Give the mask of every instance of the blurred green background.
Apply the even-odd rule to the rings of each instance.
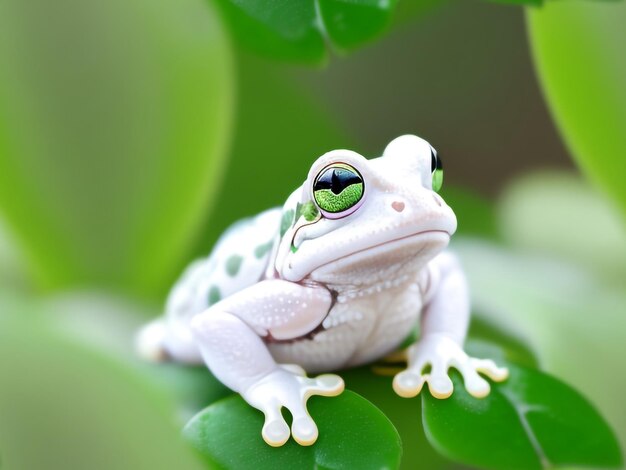
[[[315,157],[333,148],[350,148],[370,157],[378,156],[391,138],[411,132],[428,139],[442,155],[446,170],[443,196],[458,214],[459,232],[453,243],[467,270],[475,305],[483,318],[519,336],[535,351],[543,368],[581,390],[599,409],[626,445],[626,404],[623,399],[626,316],[626,60],[626,2],[558,2],[524,6],[463,0],[384,3],[359,8],[321,1],[325,38],[312,25],[313,3],[278,2],[282,16],[248,2],[196,0],[87,0],[2,0],[0,8],[0,468],[204,468],[179,438],[181,401],[200,409],[206,402],[189,392],[198,384],[196,374],[147,367],[134,359],[131,343],[134,330],[148,318],[159,315],[169,287],[189,260],[207,253],[221,232],[233,221],[279,204],[302,181]],[[223,395],[220,388],[204,392]]]

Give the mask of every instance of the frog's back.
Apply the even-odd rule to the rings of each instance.
[[[209,257],[195,261],[188,267],[172,290],[168,298],[166,309],[168,315],[189,317],[201,312],[214,303],[258,282],[263,276],[270,261],[274,245],[277,241],[282,210],[275,208],[266,211],[256,216],[238,221],[226,230],[214,247]]]

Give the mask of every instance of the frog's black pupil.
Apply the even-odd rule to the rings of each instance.
[[[438,169],[441,170],[442,168],[442,162],[440,158],[438,158],[438,157],[434,149],[434,148],[431,147],[431,172],[433,172]]]
[[[342,168],[329,168],[320,175],[314,185],[314,190],[329,189],[336,195],[340,194],[344,189],[352,184],[361,183],[362,181],[361,177],[357,174],[349,170]]]

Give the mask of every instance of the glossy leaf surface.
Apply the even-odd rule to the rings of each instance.
[[[313,446],[307,447],[300,446],[291,439],[282,447],[274,448],[267,445],[260,436],[263,423],[263,414],[250,406],[239,396],[232,396],[216,402],[194,417],[185,428],[184,434],[194,447],[211,462],[227,469],[268,469],[285,468],[312,469],[397,468],[400,462],[401,450],[400,437],[390,421],[372,404],[353,392],[346,391],[339,396],[331,398],[312,397],[309,401],[309,411],[319,427],[319,438]]]
[[[484,468],[528,469],[572,465],[578,466],[615,467],[621,465],[621,454],[613,433],[600,415],[580,394],[556,379],[538,371],[507,364],[510,369],[510,378],[502,384],[492,384],[492,390],[489,396],[480,400],[472,397],[463,389],[461,376],[454,374],[455,391],[449,399],[437,400],[427,393],[422,396],[423,418],[426,434],[431,442],[440,452],[454,460],[467,464]]]
[[[261,2],[253,0],[221,0],[220,3],[231,30],[239,41],[251,49],[271,57],[301,61],[318,62],[325,58],[328,46],[337,52],[350,50],[378,36],[390,22],[397,0],[304,0],[300,1],[282,0],[267,2]]]

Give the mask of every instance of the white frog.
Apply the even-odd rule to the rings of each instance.
[[[415,397],[427,382],[431,394],[439,399],[451,396],[454,387],[447,371],[452,366],[462,374],[467,392],[476,397],[486,397],[491,387],[479,372],[496,381],[505,380],[509,372],[491,360],[471,358],[462,350],[471,312],[466,279],[455,257],[445,250],[457,224],[454,213],[437,193],[444,177],[440,158],[429,142],[410,134],[392,140],[381,157],[369,160],[350,150],[333,150],[315,160],[303,185],[293,192],[282,208],[272,209],[234,225],[221,238],[208,258],[193,263],[174,287],[168,299],[165,316],[144,327],[137,339],[141,355],[156,360],[168,358],[187,363],[205,363],[217,378],[266,415],[261,437],[271,446],[281,446],[292,436],[300,445],[312,445],[319,432],[305,405],[310,395],[338,396],[344,389],[343,380],[334,373],[308,378],[306,373],[328,372],[368,363],[395,351],[421,321],[421,339],[404,351],[408,367],[393,378],[393,390],[402,397]],[[294,418],[290,429],[280,412],[285,406]]]

